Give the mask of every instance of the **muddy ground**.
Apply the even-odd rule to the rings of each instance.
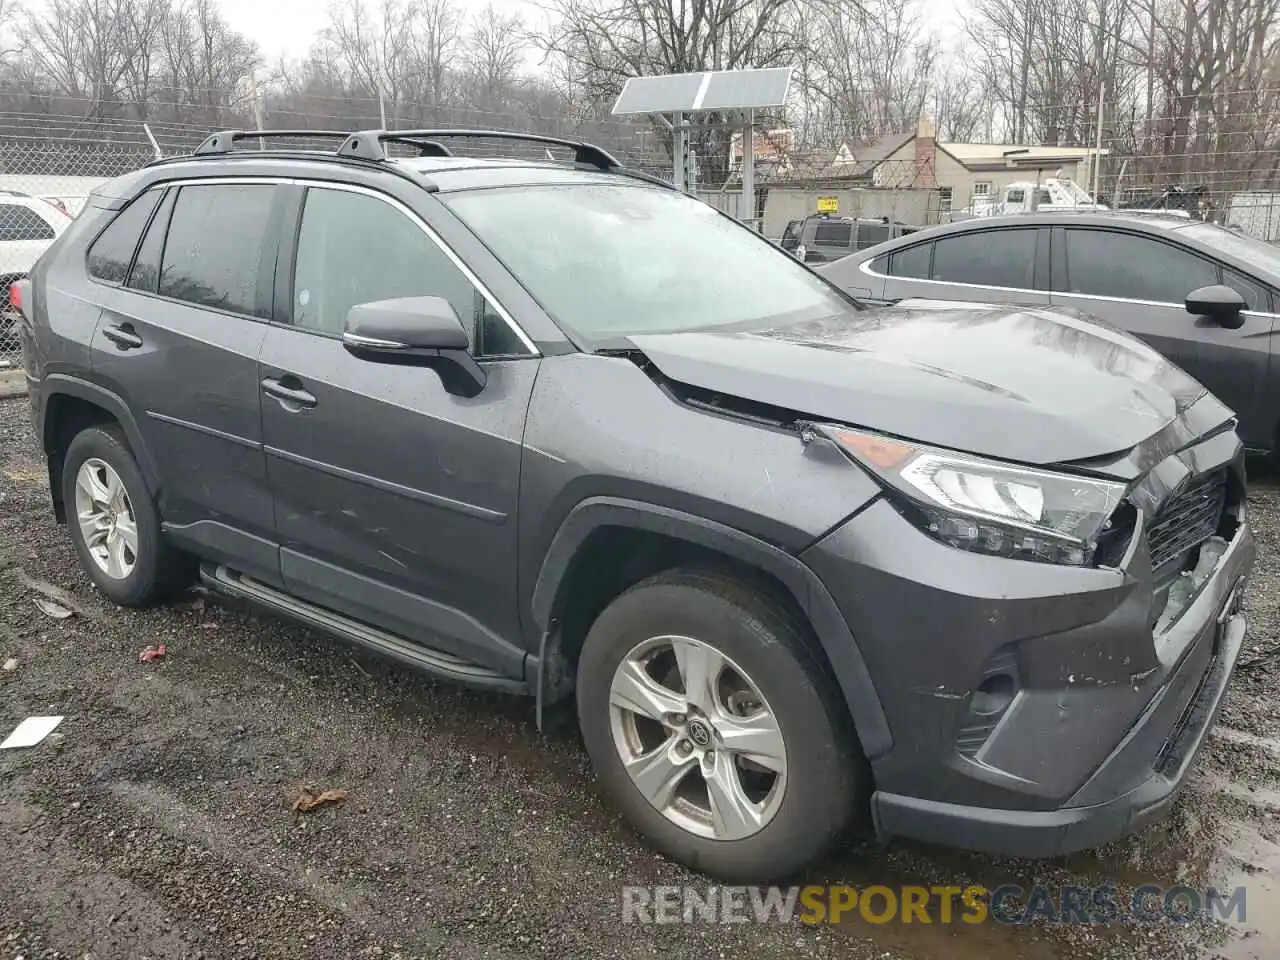
[[[573,732],[539,736],[529,702],[442,686],[248,609],[194,594],[163,608],[140,612],[118,609],[92,592],[48,506],[44,472],[19,401],[0,401],[0,660],[17,659],[16,669],[0,671],[0,736],[27,715],[65,714],[57,734],[33,749],[0,752],[0,958],[457,958],[777,958],[814,957],[1012,960],[1016,958],[1272,958],[1280,956],[1280,537],[1280,484],[1256,481],[1251,500],[1262,555],[1248,601],[1252,628],[1222,721],[1170,819],[1101,851],[1054,862],[1001,860],[901,842],[884,848],[851,840],[805,878],[814,884],[1120,884],[1121,895],[1140,884],[1247,887],[1246,921],[1113,926],[913,924],[621,926],[621,885],[700,883],[698,877],[649,853],[595,792],[585,755]],[[303,815],[291,811],[287,791],[302,785],[347,790],[347,802]],[[64,588],[79,613],[61,621],[37,610],[32,582]],[[168,647],[164,662],[139,663],[139,651],[162,642]]]

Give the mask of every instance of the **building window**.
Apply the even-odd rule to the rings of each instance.
[[[986,199],[991,196],[993,186],[992,182],[975,182],[973,186],[972,194],[973,200]]]
[[[941,213],[950,213],[952,208],[952,187],[938,187],[939,201],[939,208]]]

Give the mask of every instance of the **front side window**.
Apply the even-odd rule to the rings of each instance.
[[[55,239],[55,231],[47,221],[31,209],[17,204],[0,204],[0,241],[28,241],[51,240]]]
[[[1019,187],[1018,189],[1011,189],[1006,192],[1006,199],[1008,203],[1020,204],[1025,202],[1025,191]]]
[[[108,283],[118,284],[124,281],[143,231],[160,197],[160,190],[150,190],[121,210],[91,245],[88,254],[88,270],[91,276]]]
[[[782,322],[821,319],[857,311],[858,307],[776,245],[698,201],[677,192],[628,183],[594,183],[464,191],[440,196],[498,257],[550,315],[562,325],[591,340],[614,340],[632,335],[712,329],[722,327],[764,328]]]
[[[292,317],[295,325],[334,336],[342,334],[350,308],[361,303],[408,297],[435,296],[448,300],[467,331],[475,352],[487,356],[529,353],[519,338],[456,265],[416,222],[383,200],[360,193],[312,187],[307,193],[299,236],[293,288]]]
[[[1182,304],[1187,294],[1198,288],[1218,283],[1218,270],[1215,264],[1180,248],[1143,236],[1098,230],[1068,229],[1066,233],[1066,278],[1054,278],[1054,287],[1061,292],[1175,304]]]
[[[188,303],[247,315],[269,317],[269,310],[256,302],[261,258],[268,240],[268,225],[276,188],[268,184],[220,184],[184,186],[178,192],[168,229],[157,292]]]
[[[940,238],[935,243],[932,272],[932,280],[1005,288],[1033,289],[1036,230],[985,231]]]
[[[1252,311],[1267,312],[1271,311],[1270,295],[1266,289],[1249,278],[1230,269],[1223,267],[1223,284],[1237,291],[1244,298],[1247,309]]]

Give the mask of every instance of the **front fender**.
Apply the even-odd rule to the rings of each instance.
[[[659,534],[706,548],[744,563],[776,578],[790,593],[809,620],[840,687],[864,751],[870,759],[884,754],[893,746],[891,733],[862,654],[833,598],[816,575],[796,557],[764,541],[722,524],[666,507],[615,497],[595,497],[582,501],[569,512],[556,533],[542,563],[532,594],[532,617],[542,638],[537,682],[539,718],[546,698],[561,678],[551,675],[547,657],[551,623],[565,578],[575,554],[593,532],[602,527],[621,527]]]

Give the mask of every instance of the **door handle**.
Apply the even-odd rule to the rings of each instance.
[[[143,346],[143,339],[136,334],[132,325],[127,323],[116,325],[109,325],[103,328],[102,335],[122,350],[137,349]]]
[[[287,384],[285,379],[297,382],[296,378],[288,377],[284,379],[266,378],[261,381],[262,388],[265,393],[283,402],[306,408],[315,407],[318,402],[315,396],[301,387],[294,387]]]

